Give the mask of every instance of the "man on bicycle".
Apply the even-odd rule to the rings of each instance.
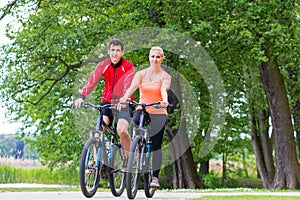
[[[122,57],[124,53],[124,45],[122,41],[116,39],[110,40],[108,51],[109,58],[107,58],[99,63],[87,81],[85,85],[82,89],[79,97],[74,103],[76,108],[80,108],[85,99],[90,93],[96,85],[102,75],[104,79],[104,89],[101,100],[101,105],[113,103],[115,99],[121,98],[129,87],[134,76],[134,64]],[[130,105],[120,111],[118,114],[117,128],[117,132],[120,137],[121,145],[125,152],[125,156],[128,157],[130,149],[130,143],[131,139],[128,130],[128,126],[131,119],[130,112],[131,114]],[[108,108],[104,110],[104,122],[108,124],[112,122],[113,118],[113,114],[111,109]]]

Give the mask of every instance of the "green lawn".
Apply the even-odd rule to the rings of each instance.
[[[300,199],[300,197],[298,196],[264,196],[250,195],[246,195],[248,196],[210,196],[199,198],[199,200],[293,200]]]

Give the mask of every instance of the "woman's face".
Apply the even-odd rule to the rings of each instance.
[[[159,50],[151,50],[149,54],[149,59],[151,66],[154,65],[159,65],[163,62],[164,58],[162,52]]]

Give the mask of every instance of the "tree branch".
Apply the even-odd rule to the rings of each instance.
[[[0,22],[7,14],[9,14],[14,5],[17,3],[17,0],[16,0],[12,1],[12,2],[7,4],[6,7],[5,9],[4,7],[4,11],[0,18]]]

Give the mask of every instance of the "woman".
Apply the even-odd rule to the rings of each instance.
[[[139,102],[143,103],[147,103],[160,102],[164,108],[158,108],[148,107],[146,108],[151,120],[150,125],[150,135],[152,140],[153,162],[152,160],[153,172],[153,178],[150,185],[152,187],[159,187],[158,178],[162,161],[162,154],[161,149],[164,131],[167,118],[167,112],[166,108],[168,105],[168,96],[167,92],[170,87],[171,83],[171,77],[165,70],[161,68],[161,64],[164,59],[164,53],[161,47],[156,46],[151,48],[149,55],[150,67],[143,70],[137,72],[132,81],[131,85],[126,92],[124,96],[120,100],[120,102],[125,102],[134,92],[138,87],[140,92],[140,97]],[[139,120],[139,116],[141,113],[141,108],[138,107],[134,115],[134,121],[136,124]]]

